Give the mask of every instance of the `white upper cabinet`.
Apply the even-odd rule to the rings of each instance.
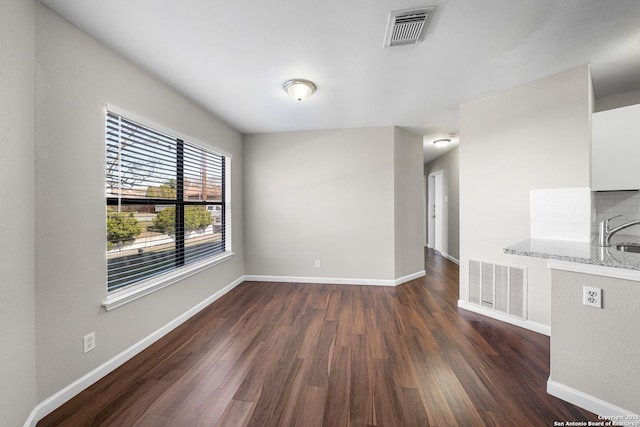
[[[592,190],[604,191],[609,190],[630,190],[640,189],[640,104],[631,106],[593,113],[592,118],[592,148],[591,171],[591,184]]]

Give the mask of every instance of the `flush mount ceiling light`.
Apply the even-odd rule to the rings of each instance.
[[[436,147],[441,148],[447,147],[451,142],[451,139],[447,138],[443,138],[445,139],[440,139],[433,141],[433,143]]]
[[[285,90],[290,96],[298,101],[301,101],[315,92],[317,86],[312,82],[308,80],[300,79],[292,79],[285,82],[283,86]]]

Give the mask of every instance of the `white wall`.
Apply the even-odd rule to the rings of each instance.
[[[246,135],[244,140],[245,162],[245,238],[247,275],[347,278],[352,279],[394,279],[394,127]],[[321,260],[321,268],[315,268],[315,260]]]
[[[423,270],[422,223],[421,143],[418,136],[393,127],[370,128],[245,135],[245,238],[247,274],[254,276],[312,278],[331,278],[388,282]],[[320,260],[321,268],[315,268],[315,260]]]
[[[460,230],[459,215],[459,147],[456,148],[435,159],[424,166],[424,172],[425,176],[440,170],[443,170],[443,198],[446,198],[443,204],[443,251],[446,255],[459,260],[459,228]]]
[[[423,156],[422,137],[400,128],[395,128],[394,133],[395,147],[394,152],[395,194],[395,279],[411,275],[424,269],[424,254],[423,237],[425,233],[423,191],[423,170],[421,156]]]
[[[35,404],[36,396],[35,364],[34,253],[34,135],[35,43],[35,3],[30,0],[6,0],[0,7],[0,176],[2,180],[0,187],[0,258],[2,262],[0,270],[0,425],[15,426],[22,424]]]
[[[640,301],[640,283],[630,281],[556,270],[552,270],[553,280],[553,293],[551,359],[551,371],[550,380],[572,388],[588,395],[636,414],[640,414],[640,330],[638,323],[640,311],[636,301]],[[603,308],[599,309],[582,305],[583,285],[602,289]]]
[[[590,176],[590,121],[593,102],[589,66],[581,66],[497,94],[478,101],[462,104],[460,108],[460,298],[466,301],[468,288],[467,272],[469,258],[475,258],[497,263],[522,265],[528,267],[528,321],[550,326],[551,288],[550,274],[544,260],[503,254],[503,248],[530,237],[530,190],[535,189],[588,187]]]
[[[242,196],[242,148],[241,135],[162,83],[40,5],[37,11],[37,64],[36,183],[36,304],[38,400],[46,398],[137,342],[243,275]],[[232,174],[233,250],[236,254],[233,259],[110,312],[106,312],[100,305],[106,296],[105,175],[105,107],[108,103],[233,154]],[[96,350],[84,355],[82,349],[82,336],[96,330]]]

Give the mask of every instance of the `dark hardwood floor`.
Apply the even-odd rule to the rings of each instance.
[[[549,338],[457,308],[458,290],[458,267],[433,251],[425,252],[427,277],[394,287],[267,283],[244,283],[100,381],[39,422],[37,426],[260,426],[355,426],[552,426],[555,421],[597,421],[596,416],[546,394],[546,382],[549,375]]]

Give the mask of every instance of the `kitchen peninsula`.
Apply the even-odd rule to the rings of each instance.
[[[601,247],[596,243],[543,239],[528,239],[503,249],[509,254],[549,259],[552,286],[551,297],[551,345],[550,358],[551,372],[547,387],[548,393],[603,416],[619,416],[640,427],[640,368],[640,254],[619,251],[616,247],[622,243],[640,244],[640,239],[636,236],[615,235],[611,247]],[[584,305],[585,287],[601,289],[601,308]]]

